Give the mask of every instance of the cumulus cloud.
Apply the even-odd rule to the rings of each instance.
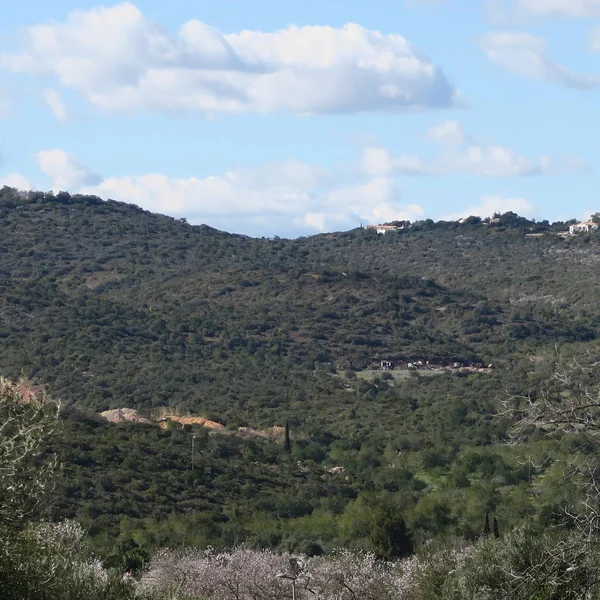
[[[600,74],[579,74],[552,60],[546,55],[547,43],[543,37],[537,36],[524,32],[490,32],[480,38],[480,46],[491,61],[519,75],[533,79],[551,81],[565,86],[582,90],[597,89],[600,85]]]
[[[10,173],[0,178],[0,188],[6,186],[20,190],[30,190],[35,188],[29,181],[29,180],[22,175],[18,173]]]
[[[52,181],[52,188],[57,191],[77,189],[84,186],[98,185],[102,180],[101,177],[79,161],[75,156],[71,155],[60,149],[39,152],[36,156],[37,161],[41,171]]]
[[[456,220],[470,216],[478,216],[483,218],[492,216],[495,213],[503,213],[511,211],[528,218],[533,218],[537,213],[537,209],[535,205],[525,198],[505,198],[500,196],[486,195],[481,198],[481,202],[477,205],[472,206],[464,211],[459,212],[442,216],[439,220],[445,220],[447,221]]]
[[[23,30],[24,46],[20,52],[0,54],[0,67],[15,72],[56,77],[64,87],[79,91],[92,105],[111,111],[128,112],[148,111],[204,114],[290,111],[297,114],[351,113],[361,111],[401,111],[443,108],[460,103],[459,93],[441,70],[420,54],[400,35],[379,33],[351,23],[339,28],[320,26],[290,27],[272,33],[253,31],[226,34],[197,20],[185,22],[176,34],[171,34],[128,1],[113,7],[71,12],[66,21],[36,25]]]
[[[68,119],[67,109],[60,93],[56,90],[52,88],[47,88],[44,93],[44,99],[57,120],[61,123],[65,123]]]
[[[454,120],[430,126],[425,138],[438,146],[438,153],[431,157],[425,158],[414,155],[393,156],[388,150],[378,147],[368,147],[363,150],[362,165],[365,172],[373,176],[412,175],[432,175],[458,173],[487,177],[528,176],[556,173],[566,170],[582,171],[587,169],[586,162],[566,156],[559,161],[553,161],[547,155],[533,159],[522,156],[512,149],[483,140],[478,140],[467,134],[459,123]]]
[[[324,197],[326,206],[332,207],[340,215],[339,224],[349,224],[357,218],[371,223],[395,220],[412,220],[424,215],[424,209],[417,204],[405,205],[399,204],[400,191],[397,183],[394,179],[387,177],[374,177],[364,184],[351,186],[343,186],[328,192]]]
[[[451,120],[445,122],[433,125],[429,128],[426,134],[426,138],[432,141],[444,144],[455,145],[464,143],[467,141],[467,137],[461,124],[456,121]]]

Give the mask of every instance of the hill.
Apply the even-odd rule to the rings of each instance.
[[[87,197],[33,193],[23,197],[6,187],[0,196],[0,371],[7,375],[40,379],[57,397],[99,410],[125,406],[149,409],[167,405],[208,412],[224,420],[233,406],[245,406],[260,383],[263,407],[286,390],[309,393],[316,382],[315,369],[363,369],[383,359],[470,363],[509,360],[514,354],[539,345],[595,339],[600,312],[596,303],[600,282],[591,274],[600,257],[597,235],[565,240],[550,233],[542,237],[527,238],[528,226],[490,226],[449,223],[417,225],[404,232],[382,236],[362,230],[290,240],[254,239],[222,233],[204,226],[197,227],[124,204]]]
[[[83,196],[20,193],[6,187],[0,191],[0,374],[14,378],[24,376],[63,402],[63,430],[50,447],[65,463],[65,476],[47,509],[54,518],[78,516],[90,529],[99,549],[106,553],[131,542],[145,546],[188,543],[194,527],[194,542],[219,546],[242,542],[293,549],[314,541],[328,549],[340,543],[368,547],[368,514],[373,506],[392,501],[402,506],[415,540],[447,534],[476,535],[485,510],[499,510],[505,523],[516,523],[530,515],[550,521],[561,491],[544,487],[552,480],[551,462],[531,475],[501,443],[509,423],[492,417],[500,397],[534,389],[558,343],[570,353],[596,345],[600,320],[599,281],[594,275],[600,256],[600,236],[595,233],[563,237],[564,224],[535,223],[508,212],[493,223],[421,222],[384,236],[362,229],[297,239],[252,239],[150,213],[130,205]],[[196,417],[162,429],[143,423],[110,424],[91,413],[125,407],[152,419],[160,410]],[[221,424],[229,433],[244,427],[261,430],[290,423],[294,447],[288,456],[279,441],[253,436],[212,435],[200,424],[203,418]],[[190,444],[198,440],[197,472],[190,471]],[[409,361],[439,366],[439,371],[408,370]],[[493,365],[493,370],[440,369],[454,365]],[[381,360],[393,361],[394,371],[377,371]],[[545,453],[543,441],[532,441],[531,453]]]

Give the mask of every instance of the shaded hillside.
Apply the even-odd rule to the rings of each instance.
[[[382,359],[478,362],[511,360],[539,345],[595,339],[600,311],[595,301],[600,283],[591,274],[600,259],[600,243],[595,235],[565,241],[550,232],[549,226],[534,226],[549,231],[540,237],[527,237],[534,227],[523,219],[509,218],[497,225],[424,222],[399,233],[382,236],[362,230],[290,240],[264,240],[232,235],[147,212],[130,205],[88,197],[34,193],[24,195],[4,187],[0,199],[0,371],[12,378],[22,374],[47,384],[52,394],[100,410],[125,406],[147,408],[169,405],[191,410],[226,421],[235,414],[239,425],[269,425],[291,405],[292,398],[327,397],[343,393],[344,381],[321,373],[364,368]]]

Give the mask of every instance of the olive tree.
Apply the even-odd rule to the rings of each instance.
[[[56,462],[54,457],[42,457],[44,439],[51,434],[57,424],[59,408],[57,404],[49,401],[44,393],[33,394],[20,384],[0,377],[0,526],[9,527],[19,526],[39,505],[52,483]]]
[[[577,498],[562,508],[565,531],[551,531],[539,547],[539,555],[529,551],[521,553],[521,558],[527,557],[527,568],[511,570],[511,585],[516,586],[519,592],[509,597],[522,598],[535,597],[530,590],[552,587],[553,594],[541,596],[545,598],[596,598],[599,591],[600,578],[595,560],[600,554],[600,460],[596,454],[574,449],[563,467],[563,478],[575,482],[580,490]],[[600,439],[600,352],[591,350],[574,357],[556,356],[548,375],[529,395],[515,396],[504,402],[503,416],[513,419],[512,443],[519,444],[535,436],[554,441],[556,450],[573,436],[591,441]],[[532,536],[524,536],[522,545],[532,541]],[[493,565],[493,559],[487,563]]]

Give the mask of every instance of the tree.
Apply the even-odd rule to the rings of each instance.
[[[290,433],[289,422],[286,421],[285,428],[284,447],[284,451],[288,453],[291,452],[291,444]]]
[[[378,557],[389,560],[409,555],[413,552],[413,544],[411,536],[404,520],[391,506],[384,505],[374,511],[371,520],[371,525],[370,540],[373,550]]]
[[[514,419],[513,440],[516,444],[524,441],[535,432],[560,444],[567,437],[574,434],[591,439],[600,438],[600,355],[589,351],[584,354],[568,359],[559,355],[554,362],[551,376],[531,395],[512,398],[504,404],[508,408],[504,414],[509,415]],[[566,517],[573,520],[578,527],[590,535],[600,532],[600,461],[593,455],[587,455],[575,449],[569,465],[569,476],[581,487],[583,494],[578,506],[567,506],[563,508]]]
[[[15,383],[0,377],[0,525],[12,527],[19,526],[38,506],[44,498],[52,483],[56,463],[54,457],[43,461],[40,447],[56,426],[59,409],[58,405],[49,401],[45,395],[32,393],[23,383]]]
[[[561,437],[573,433],[594,437],[600,437],[600,356],[590,352],[581,355],[567,360],[559,355],[554,362],[551,375],[532,393],[526,396],[516,396],[503,403],[506,409],[502,414],[514,418],[512,438],[514,442],[518,443],[526,440],[534,430],[546,437]]]
[[[524,442],[534,433],[555,441],[559,445],[573,434],[586,438],[597,439],[600,435],[600,357],[597,350],[568,359],[558,355],[553,366],[551,376],[534,392],[526,396],[514,397],[504,403],[507,410],[501,414],[514,418],[513,442],[518,443]],[[597,590],[600,580],[596,575],[587,573],[586,560],[592,556],[598,556],[600,549],[600,462],[595,454],[587,455],[580,450],[574,449],[562,476],[578,483],[582,492],[579,501],[574,501],[572,506],[562,506],[564,516],[574,525],[563,538],[546,546],[542,557],[532,563],[528,570],[527,579],[541,584],[547,576],[549,566],[557,573],[578,573],[584,577],[586,595],[570,596],[580,598],[591,598],[592,590]],[[520,595],[514,597],[523,598],[532,596]],[[567,597],[563,594],[551,597]]]
[[[493,520],[493,534],[495,538],[499,538],[500,537],[499,528],[498,522],[496,517],[494,517]]]
[[[489,536],[491,532],[490,527],[489,517],[489,513],[487,511],[485,515],[485,520],[484,524],[483,533],[484,536]]]

